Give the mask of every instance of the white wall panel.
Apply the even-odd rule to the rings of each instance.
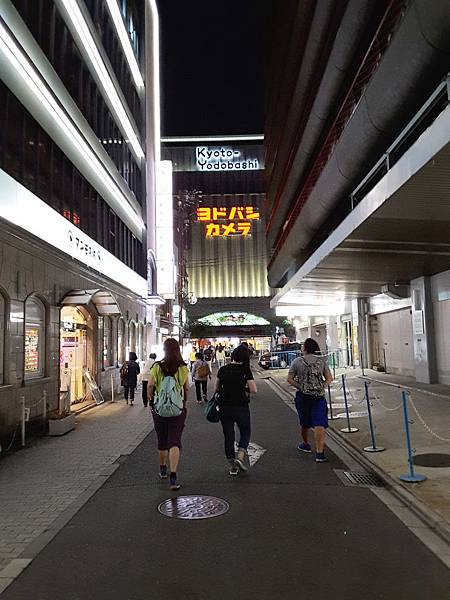
[[[383,359],[383,348],[385,351],[387,368],[388,372],[408,376],[415,376],[415,367],[411,315],[409,309],[404,309],[377,315],[377,336],[381,362]]]
[[[438,376],[439,383],[450,385],[450,299],[433,303],[435,330],[436,349]]]

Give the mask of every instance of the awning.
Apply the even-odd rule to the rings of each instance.
[[[117,302],[111,292],[104,290],[97,289],[95,290],[73,290],[66,294],[60,303],[61,306],[86,306],[92,303],[95,307],[99,315],[121,315],[121,311]]]

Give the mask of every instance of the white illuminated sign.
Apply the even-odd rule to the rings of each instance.
[[[172,183],[172,161],[158,161],[156,164],[156,255],[157,277],[157,292],[165,298],[174,298],[175,292],[175,273],[174,269],[173,212]]]
[[[196,163],[197,169],[201,171],[230,171],[257,170],[261,168],[258,159],[255,158],[251,159],[243,158],[241,151],[228,147],[215,147],[211,148],[207,146],[198,146],[195,151]]]
[[[83,263],[122,285],[142,297],[147,297],[147,285],[146,280],[131,269],[93,240],[68,220],[54,210],[6,173],[0,170],[0,217],[25,230],[71,257]]]

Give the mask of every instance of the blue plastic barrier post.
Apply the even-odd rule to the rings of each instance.
[[[341,429],[341,432],[347,433],[351,433],[356,432],[360,429],[353,427],[351,427],[349,411],[347,396],[347,393],[345,381],[345,374],[342,374],[342,379],[344,398],[346,414],[347,422],[347,427]]]
[[[408,403],[408,394],[404,389],[402,392],[403,409],[406,439],[408,455],[409,474],[404,474],[399,477],[401,481],[410,482],[418,482],[426,480],[427,478],[425,475],[415,474],[414,470],[412,453],[410,433],[409,426]]]
[[[364,451],[369,452],[380,452],[385,450],[385,448],[380,446],[376,446],[376,443],[373,423],[369,395],[369,385],[367,381],[364,382],[365,390],[365,396],[367,404],[369,425],[372,443],[372,445],[364,448]]]
[[[331,391],[330,386],[328,386],[328,390],[329,408],[329,413],[330,413],[328,417],[329,420],[334,420],[340,418],[337,416],[333,415],[332,401],[331,396]]]

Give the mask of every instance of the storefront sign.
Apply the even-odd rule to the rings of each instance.
[[[195,149],[196,165],[198,170],[203,171],[230,171],[257,170],[261,168],[258,159],[254,158],[250,159],[242,158],[241,151],[228,147],[218,147],[212,148],[205,146],[200,146]]]
[[[125,287],[140,296],[146,297],[147,293],[146,280],[84,233],[77,227],[2,170],[0,170],[0,217],[21,228],[52,246]]]
[[[206,237],[248,236],[251,232],[253,222],[260,219],[260,213],[255,207],[249,206],[215,207],[202,207],[197,208],[196,212],[197,222],[204,222],[206,226],[205,233]]]

